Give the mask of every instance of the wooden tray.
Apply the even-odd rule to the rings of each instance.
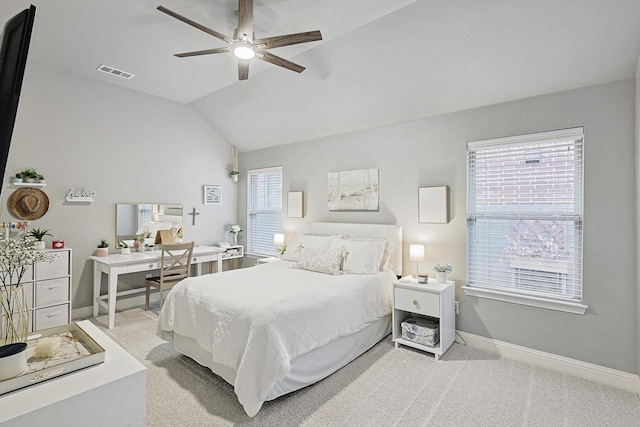
[[[27,340],[27,371],[15,377],[0,381],[0,395],[29,386],[97,364],[104,362],[105,356],[105,350],[96,342],[76,323],[65,325],[32,333]],[[36,346],[38,339],[60,335],[62,342],[60,351],[50,358],[35,358]]]

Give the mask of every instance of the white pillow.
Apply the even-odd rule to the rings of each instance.
[[[384,249],[383,254],[381,260],[379,270],[382,271],[387,271],[389,268],[391,256],[392,248],[393,250],[391,239],[373,238],[356,238],[345,236],[345,239],[352,241],[361,242],[370,242],[375,241],[383,243]]]
[[[298,252],[298,259],[294,267],[295,268],[334,275],[338,275],[341,274],[341,269],[344,253],[342,249],[338,249],[325,251],[325,250],[310,249],[303,247],[301,247]]]
[[[379,272],[384,250],[384,245],[381,240],[362,241],[358,241],[343,239],[337,239],[331,243],[329,249],[332,250],[344,248],[346,252],[343,265],[343,272],[353,274],[373,274]]]
[[[332,240],[339,238],[333,236],[326,236],[306,235],[295,233],[292,238],[292,239],[287,245],[287,249],[282,256],[282,260],[293,261],[297,261],[298,257],[298,249],[302,246],[307,249],[328,250]]]

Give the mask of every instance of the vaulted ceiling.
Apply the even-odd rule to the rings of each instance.
[[[306,67],[301,75],[261,61],[252,62],[248,81],[238,81],[235,59],[230,53],[178,59],[173,53],[224,46],[222,41],[155,10],[159,4],[206,26],[231,36],[236,25],[237,0],[1,0],[0,19],[2,23],[32,2],[38,9],[28,61],[189,105],[229,142],[244,151],[308,140],[323,136],[422,118],[516,99],[634,77],[640,55],[640,1],[634,0],[317,0],[255,0],[254,31],[257,38],[313,30],[321,30],[323,41],[273,49],[274,53]],[[128,81],[96,71],[100,63],[136,74]]]

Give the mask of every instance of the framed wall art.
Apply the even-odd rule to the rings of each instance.
[[[329,211],[378,211],[379,207],[378,192],[378,168],[374,169],[368,169],[336,172],[328,173],[328,203]]]
[[[287,199],[287,216],[290,218],[304,218],[304,199],[302,191],[296,191],[294,192],[288,192]]]
[[[449,222],[448,213],[448,186],[435,186],[431,187],[420,187],[418,190],[418,217],[418,223],[426,223],[445,224]]]
[[[204,185],[204,205],[222,205],[221,196],[221,187],[218,185]]]

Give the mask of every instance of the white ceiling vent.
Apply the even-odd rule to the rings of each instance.
[[[136,75],[131,73],[124,71],[111,67],[105,65],[101,65],[96,69],[99,71],[115,76],[129,80],[133,78]]]

